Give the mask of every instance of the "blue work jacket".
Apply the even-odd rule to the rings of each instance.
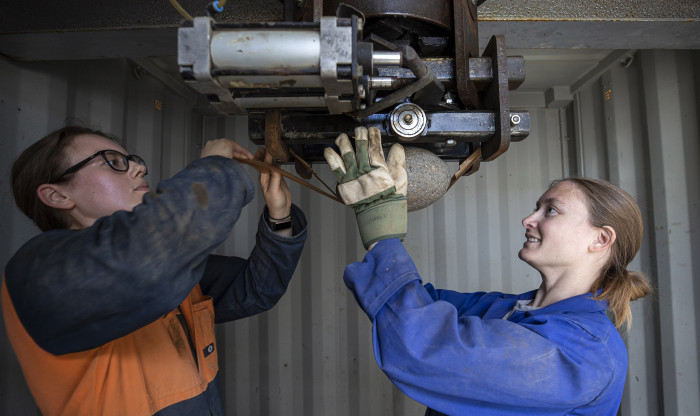
[[[424,286],[412,260],[398,239],[380,241],[360,262],[346,266],[344,281],[373,323],[373,344],[376,362],[395,385],[411,398],[429,407],[427,414],[470,415],[615,415],[621,402],[627,367],[627,353],[622,338],[606,314],[607,302],[593,300],[591,294],[576,296],[533,311],[516,311],[507,320],[503,319],[519,299],[533,299],[536,291],[515,295],[499,293],[463,293],[435,289],[430,283]]]

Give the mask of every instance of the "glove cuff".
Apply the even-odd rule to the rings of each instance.
[[[357,222],[363,244],[366,250],[372,244],[381,240],[393,238],[399,238],[402,242],[407,233],[407,201],[406,197],[399,197],[370,207],[365,210],[356,213]]]

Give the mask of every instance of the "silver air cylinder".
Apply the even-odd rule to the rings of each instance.
[[[181,27],[178,32],[178,62],[183,78],[199,92],[215,99],[210,102],[223,113],[245,114],[248,108],[290,108],[325,107],[331,115],[350,112],[358,108],[364,94],[358,81],[363,75],[363,66],[357,62],[355,50],[362,21],[324,16],[317,24],[291,23],[286,22],[259,26],[226,24],[216,25],[211,18],[196,17],[191,27]],[[387,58],[382,58],[395,61],[396,57]]]
[[[220,76],[219,81],[228,88],[238,89],[251,88],[322,88],[320,74],[320,35],[318,31],[308,30],[234,30],[236,31],[214,32],[211,42],[211,55],[213,64],[217,68],[234,69],[242,74]],[[269,105],[265,100],[252,100],[244,104],[252,108]]]
[[[222,68],[233,68],[244,71],[271,70],[319,70],[320,60],[320,35],[318,31],[300,30],[232,30],[234,31],[214,32],[211,41],[211,57],[215,67]]]

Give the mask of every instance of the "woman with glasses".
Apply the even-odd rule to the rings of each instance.
[[[230,235],[243,207],[253,199],[254,186],[242,165],[232,158],[252,159],[252,153],[231,141],[223,139],[207,142],[199,159],[171,178],[160,182],[152,192],[145,178],[148,171],[144,159],[127,153],[118,140],[102,132],[72,125],[51,133],[24,151],[12,166],[12,184],[16,204],[43,232],[22,246],[6,266],[1,295],[2,308],[8,334],[32,393],[43,415],[219,415],[223,414],[218,378],[218,355],[213,325],[253,315],[272,308],[285,291],[298,262],[306,236],[306,218],[300,209],[292,204],[290,191],[279,173],[261,173],[260,182],[266,206],[259,220],[255,245],[248,259],[210,254]],[[264,160],[273,162],[269,153]]]

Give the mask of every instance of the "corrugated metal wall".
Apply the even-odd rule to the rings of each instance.
[[[563,109],[531,108],[532,134],[494,162],[484,163],[475,175],[463,178],[439,202],[424,210],[409,214],[409,235],[405,243],[426,282],[460,291],[493,290],[520,292],[537,287],[540,276],[516,257],[525,235],[519,221],[533,209],[535,202],[550,180],[572,174],[604,178],[620,184],[638,199],[645,218],[645,241],[632,267],[649,273],[658,285],[658,297],[634,304],[634,324],[626,336],[630,357],[630,370],[621,412],[625,415],[697,415],[699,388],[697,297],[700,267],[692,255],[700,252],[697,215],[700,196],[700,153],[698,135],[700,53],[687,51],[640,51],[628,66],[614,65],[576,85],[571,105]],[[422,415],[423,407],[397,391],[378,370],[371,349],[371,326],[341,282],[344,265],[362,258],[363,252],[351,210],[291,183],[294,201],[305,210],[309,221],[309,238],[301,261],[287,294],[273,310],[252,318],[222,325],[218,328],[227,414],[247,415]],[[244,119],[204,117],[193,114],[194,97],[185,91],[170,89],[126,60],[17,64],[0,58],[0,192],[1,232],[0,262],[4,265],[15,250],[37,231],[14,207],[7,179],[11,162],[29,144],[72,117],[124,137],[130,151],[142,155],[149,163],[151,183],[173,174],[198,154],[198,141],[227,136],[251,148]],[[0,337],[0,415],[37,414],[4,333]],[[222,253],[247,256],[263,202],[259,197],[245,210],[230,239],[218,251]],[[329,184],[334,178],[323,164],[314,167]]]
[[[696,301],[700,293],[700,265],[696,260],[700,250],[700,243],[698,215],[700,211],[700,148],[699,144],[700,96],[700,54],[696,51],[639,51],[629,65],[615,65],[576,92],[574,107],[579,140],[577,145],[580,173],[591,176],[606,178],[628,190],[639,202],[645,221],[644,244],[631,267],[651,274],[657,286],[657,296],[633,307],[635,323],[627,337],[630,366],[622,409],[624,415],[695,415],[700,408],[699,393],[698,333],[700,329]]]

